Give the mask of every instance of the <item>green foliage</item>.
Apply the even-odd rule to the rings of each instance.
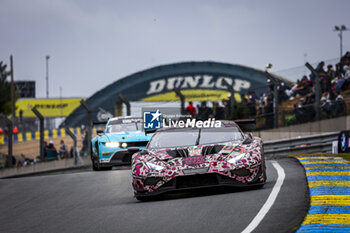
[[[296,124],[296,116],[294,113],[293,115],[285,117],[285,126],[287,126],[291,125]]]
[[[10,84],[6,79],[9,74],[9,73],[6,69],[7,67],[8,66],[1,61],[0,62],[0,113],[7,115],[11,113],[11,86]]]

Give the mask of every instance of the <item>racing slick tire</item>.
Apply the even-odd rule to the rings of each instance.
[[[260,189],[263,188],[264,184],[265,185],[267,179],[266,172],[265,170],[263,173],[265,183],[260,184],[255,186],[256,189]]]
[[[98,171],[102,170],[100,166],[100,164],[99,164],[97,159],[92,159],[92,167],[94,171]]]
[[[109,170],[113,167],[101,167],[99,162],[97,157],[96,159],[93,155],[92,149],[91,148],[91,153],[92,167],[94,171]],[[96,142],[96,149],[98,155],[99,153],[99,148]]]
[[[91,153],[92,169],[95,171],[100,171],[101,169],[100,165],[97,158],[95,158],[93,154],[92,147],[91,148],[90,154]],[[96,144],[97,155],[99,152],[99,151],[97,143]]]
[[[140,201],[147,201],[147,198],[145,197],[136,196],[135,198]]]
[[[101,167],[100,164],[97,159],[92,159],[92,167],[94,171],[110,170],[112,170],[112,166],[105,167]]]
[[[152,197],[146,196],[135,196],[135,198],[139,201],[145,202],[157,200],[159,199],[159,197],[153,196]]]

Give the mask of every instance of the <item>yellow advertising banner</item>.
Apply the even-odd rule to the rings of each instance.
[[[185,97],[186,101],[220,101],[224,99],[228,99],[229,92],[224,90],[220,90],[200,89],[192,89],[188,90],[181,90],[181,92]],[[180,99],[173,90],[172,92],[157,94],[141,99],[141,101],[156,101],[154,102],[163,101],[179,101]],[[236,100],[240,102],[241,98],[239,93],[235,93],[235,95],[234,96]]]
[[[45,117],[66,117],[80,105],[81,98],[73,98],[71,99],[19,99],[16,103],[16,116],[18,117],[21,109],[23,112],[23,117],[36,117],[34,113],[32,112],[32,108],[36,107],[39,112]]]

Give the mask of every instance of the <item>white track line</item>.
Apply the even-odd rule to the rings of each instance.
[[[284,170],[276,161],[272,161],[272,164],[277,171],[278,177],[276,182],[267,200],[258,213],[252,221],[242,232],[243,233],[249,233],[253,231],[260,223],[268,212],[274,203],[277,197],[285,178],[285,174]]]

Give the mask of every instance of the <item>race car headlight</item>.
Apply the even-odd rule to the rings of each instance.
[[[151,169],[159,171],[161,171],[164,167],[157,165],[152,163],[146,162],[147,166]]]
[[[127,146],[127,142],[126,144],[125,142],[121,144],[121,147],[126,148]]]
[[[119,147],[120,143],[118,142],[106,142],[106,144],[104,144],[108,147],[110,147],[114,148]]]
[[[234,164],[240,161],[246,154],[241,154],[237,156],[228,160],[229,163]]]

